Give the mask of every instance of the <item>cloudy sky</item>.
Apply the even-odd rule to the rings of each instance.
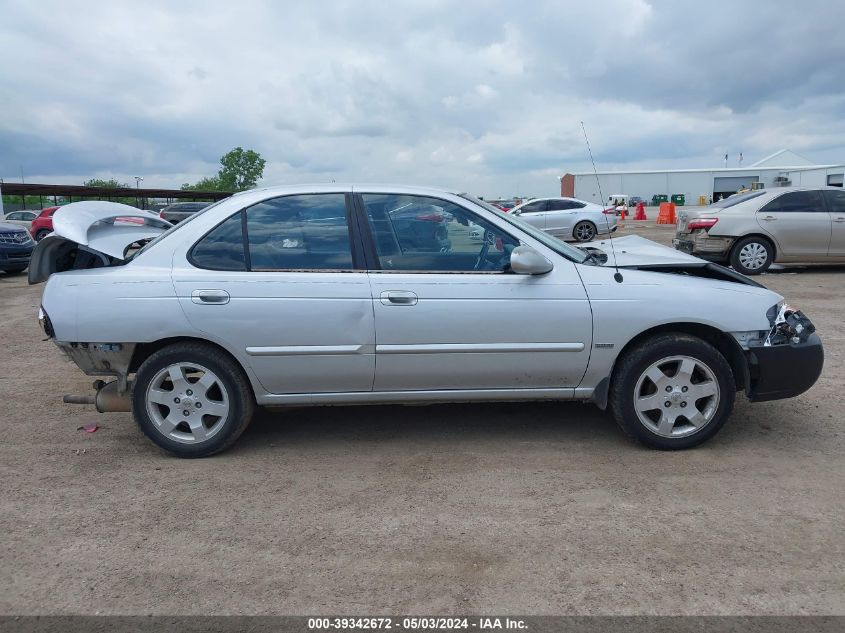
[[[0,1],[0,178],[12,181],[53,182],[78,184],[91,177],[116,177],[127,182],[139,174],[147,186],[176,186],[217,172],[219,156],[237,145],[258,150],[267,160],[263,184],[340,181],[399,182],[457,187],[486,196],[554,194],[559,174],[590,167],[580,124],[584,120],[599,168],[720,166],[727,151],[732,165],[743,151],[746,165],[785,146],[819,163],[845,162],[845,27],[833,1],[609,0],[578,1],[430,0],[319,2],[142,2]]]

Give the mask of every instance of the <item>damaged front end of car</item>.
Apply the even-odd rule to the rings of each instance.
[[[750,401],[766,401],[793,397],[805,392],[818,380],[824,365],[823,347],[814,325],[801,311],[783,302],[769,308],[767,315],[771,326],[767,332],[745,333],[746,341],[734,336],[746,352],[750,381],[746,392]]]

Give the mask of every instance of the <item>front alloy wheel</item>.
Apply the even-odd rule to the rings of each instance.
[[[683,333],[664,333],[648,338],[624,353],[617,362],[611,378],[609,404],[615,420],[628,435],[650,447],[666,450],[690,448],[712,437],[726,421],[732,409],[735,397],[736,387],[732,369],[723,355],[709,343],[698,337]]]

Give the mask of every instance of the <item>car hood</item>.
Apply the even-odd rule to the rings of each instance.
[[[631,235],[619,238],[606,239],[580,244],[580,248],[597,249],[608,255],[604,266],[613,266],[615,262],[619,267],[638,267],[644,265],[652,266],[657,265],[696,264],[707,263],[701,259],[636,235]]]
[[[78,251],[87,251],[91,256],[84,259],[89,267],[96,265],[110,265],[124,260],[126,251],[131,244],[153,238],[169,229],[172,225],[155,214],[123,204],[103,201],[85,201],[66,205],[58,209],[53,216],[53,232],[37,243],[31,258],[29,269],[29,283],[36,283],[46,280],[50,274],[81,266],[83,259],[74,255]]]
[[[755,287],[765,287],[757,282],[727,267],[695,257],[636,235],[631,235],[620,238],[607,239],[581,244],[580,248],[591,252],[599,251],[602,266],[642,270],[667,273],[679,273],[691,276],[727,281]]]

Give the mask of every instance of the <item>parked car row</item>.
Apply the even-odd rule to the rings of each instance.
[[[754,401],[792,397],[811,387],[821,372],[824,352],[812,322],[779,295],[736,272],[632,235],[618,239],[615,258],[610,262],[599,241],[588,247],[571,246],[524,220],[533,212],[506,213],[464,194],[427,188],[332,185],[266,188],[236,194],[173,226],[153,215],[112,202],[79,202],[61,208],[54,217],[55,232],[37,244],[28,276],[31,283],[46,281],[39,318],[45,334],[89,376],[112,376],[112,382],[96,382],[96,395],[67,397],[69,402],[94,403],[100,411],[131,411],[143,432],[159,446],[182,457],[201,457],[226,449],[245,431],[256,405],[279,407],[327,404],[420,403],[460,401],[585,400],[610,409],[625,432],[651,447],[675,450],[694,446],[713,436],[728,419],[738,390]],[[128,244],[152,238],[142,249],[127,255]],[[551,213],[549,198],[536,205],[539,213]],[[480,241],[469,238],[470,226],[482,230]]]

